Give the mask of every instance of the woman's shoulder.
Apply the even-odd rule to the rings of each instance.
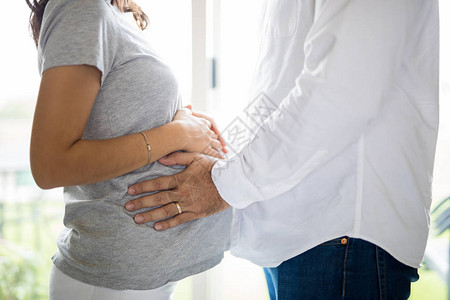
[[[112,62],[106,60],[105,56],[109,55],[109,59],[113,59],[117,48],[117,41],[120,36],[120,32],[117,27],[116,14],[114,11],[115,7],[105,0],[50,0],[45,9],[39,39],[38,48],[39,66],[41,73],[51,67],[62,65],[72,65],[85,64],[97,66],[102,72],[107,72]]]

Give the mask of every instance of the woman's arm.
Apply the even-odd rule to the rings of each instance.
[[[62,186],[69,186],[99,182],[119,176],[145,166],[148,162],[148,151],[144,137],[139,133],[103,140],[82,140],[82,135],[100,86],[101,78],[101,72],[95,67],[84,65],[80,66],[68,66],[52,68],[43,73],[34,118],[30,150],[31,169],[36,182],[41,188],[46,189]],[[208,123],[199,118],[184,116],[178,120],[157,128],[145,131],[151,146],[151,163],[170,153],[178,150],[210,152],[212,148],[220,151],[220,143],[216,139],[216,135],[208,127]]]

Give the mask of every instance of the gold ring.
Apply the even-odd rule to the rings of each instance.
[[[180,204],[178,202],[174,202],[178,210],[178,213],[181,214],[182,212],[182,210]]]

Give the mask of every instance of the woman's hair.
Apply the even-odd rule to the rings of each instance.
[[[36,45],[38,44],[39,37],[42,20],[45,8],[49,0],[25,0],[31,10],[29,21],[32,36]],[[111,0],[111,4],[116,6],[120,11],[125,12],[131,12],[139,28],[143,31],[147,26],[149,22],[148,17],[136,3],[132,0]]]

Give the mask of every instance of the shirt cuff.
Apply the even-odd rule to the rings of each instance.
[[[244,173],[239,154],[227,160],[217,161],[211,171],[211,177],[221,197],[232,207],[238,209],[242,209],[253,203],[263,201],[264,199],[255,185],[250,181],[248,176]]]

